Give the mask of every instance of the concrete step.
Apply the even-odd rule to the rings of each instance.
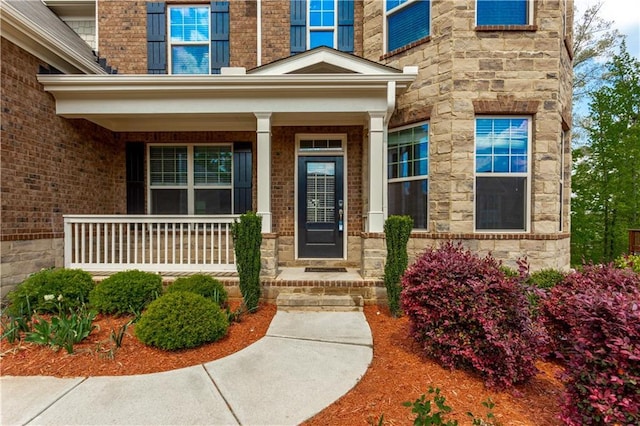
[[[362,296],[313,293],[306,293],[281,291],[276,298],[276,304],[279,310],[290,311],[338,311],[342,312],[349,311],[362,311],[364,302]]]

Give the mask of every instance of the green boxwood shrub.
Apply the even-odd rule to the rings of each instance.
[[[236,266],[238,271],[240,288],[246,308],[250,312],[254,312],[258,307],[261,294],[260,272],[261,268],[261,251],[260,251],[262,239],[261,228],[262,218],[253,212],[247,212],[232,224],[232,234],[236,259]]]
[[[532,285],[540,289],[547,290],[552,288],[559,283],[565,278],[566,274],[561,271],[551,268],[536,271],[530,274],[527,280],[527,284]]]
[[[401,315],[400,303],[401,279],[407,267],[408,263],[407,245],[413,226],[413,219],[409,216],[391,216],[385,221],[384,228],[387,250],[387,255],[384,272],[384,280],[387,292],[387,296],[388,304],[391,314],[396,317]]]
[[[228,294],[224,286],[220,281],[213,277],[202,274],[196,274],[190,276],[177,278],[174,283],[167,287],[166,292],[169,293],[177,291],[189,291],[200,295],[212,300],[222,307],[227,307]]]
[[[538,373],[534,362],[539,358],[538,353],[544,342],[544,330],[533,322],[529,313],[529,306],[521,280],[515,277],[506,277],[500,269],[500,263],[490,256],[482,258],[448,241],[438,249],[428,250],[411,265],[403,277],[402,304],[405,314],[409,317],[412,335],[426,354],[449,368],[469,368],[479,373],[488,387],[501,389],[525,382]]]
[[[156,274],[134,270],[130,270],[116,273],[105,279],[94,288],[89,295],[89,299],[90,303],[94,308],[103,313],[115,314],[132,313],[138,313],[162,293],[162,278]]]
[[[6,296],[10,303],[9,313],[13,315],[22,315],[29,316],[35,312],[56,312],[61,311],[68,312],[83,305],[88,301],[89,293],[94,287],[94,283],[90,274],[82,270],[62,268],[58,269],[46,269],[31,275]]]
[[[186,291],[176,291],[162,296],[151,303],[135,326],[135,335],[145,344],[167,350],[175,350],[194,347],[218,340],[226,335],[229,324],[226,315],[216,303],[200,295]]]

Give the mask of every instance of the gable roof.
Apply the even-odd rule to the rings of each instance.
[[[402,73],[402,71],[392,67],[381,64],[347,53],[324,46],[322,46],[266,64],[248,71],[247,74],[264,75],[303,74],[313,74],[348,73],[362,74],[383,75]]]
[[[98,64],[97,59],[92,49],[65,23],[40,0],[3,0],[0,4],[0,35],[57,69],[63,72],[71,74],[106,74],[105,70]]]

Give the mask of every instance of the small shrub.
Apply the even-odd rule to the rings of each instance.
[[[160,276],[155,274],[136,270],[131,270],[117,273],[105,279],[94,288],[89,295],[89,299],[90,303],[94,308],[103,313],[113,314],[134,313],[139,312],[162,293],[162,280]]]
[[[61,269],[45,269],[30,276],[7,295],[10,304],[9,311],[12,315],[25,315],[29,316],[33,313],[56,312],[60,311],[70,312],[86,303],[90,292],[95,286],[91,275],[84,271],[77,269]]]
[[[403,278],[402,302],[405,313],[409,316],[412,336],[421,344],[426,354],[438,360],[442,365],[452,368],[460,367],[473,369],[483,377],[487,386],[494,388],[507,388],[519,383],[525,382],[536,374],[535,362],[538,357],[537,353],[543,342],[544,333],[531,319],[524,288],[518,278],[507,278],[500,269],[500,265],[491,255],[482,259],[463,248],[461,244],[447,242],[437,250],[428,250],[408,269]]]
[[[32,329],[33,330],[26,333],[25,341],[38,344],[49,345],[56,349],[63,348],[70,354],[73,353],[73,346],[88,337],[96,327],[93,322],[97,314],[82,307],[69,314],[54,315],[48,320],[36,316]]]
[[[559,283],[564,279],[566,274],[561,271],[555,269],[547,268],[549,269],[544,269],[531,273],[527,279],[527,283],[541,289],[550,289]]]
[[[225,314],[215,302],[200,295],[184,291],[177,291],[172,293],[166,294],[151,303],[136,325],[135,334],[145,344],[167,350],[173,350],[196,347],[205,343],[216,341],[226,335],[229,324]]]
[[[568,425],[640,424],[640,394],[637,389],[640,376],[640,310],[638,304],[640,297],[640,276],[627,269],[617,269],[611,265],[587,265],[579,272],[572,273],[551,290],[549,298],[542,303],[543,320],[550,332],[556,353],[566,361],[566,367],[563,379],[566,390],[563,401],[562,420]]]
[[[260,249],[262,240],[261,228],[262,218],[253,212],[247,212],[232,224],[232,232],[236,262],[239,278],[239,284],[245,305],[249,312],[254,312],[258,308],[261,292],[260,276],[261,264],[261,253]]]
[[[430,387],[428,391],[430,395],[433,394],[433,405],[431,399],[427,399],[425,394],[423,394],[413,402],[407,401],[402,404],[407,407],[412,407],[412,413],[416,414],[416,418],[414,420],[414,426],[444,425],[445,426],[457,426],[458,422],[454,420],[449,420],[445,421],[444,417],[453,410],[451,407],[445,404],[446,398],[440,395],[440,389],[436,388]]]
[[[407,216],[390,216],[385,223],[384,228],[387,250],[387,255],[384,273],[384,280],[387,292],[388,303],[391,314],[396,317],[401,315],[400,303],[401,283],[401,279],[408,265],[407,245],[413,226],[413,221],[411,217]]]
[[[616,258],[614,262],[616,267],[621,268],[628,268],[634,271],[635,273],[640,274],[640,255],[623,255],[617,258]]]
[[[228,295],[226,290],[221,282],[213,277],[201,274],[197,274],[189,276],[177,278],[174,283],[169,286],[166,290],[168,293],[176,291],[189,291],[210,299],[217,303],[220,306],[224,308],[227,303]]]

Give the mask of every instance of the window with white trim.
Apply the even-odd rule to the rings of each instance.
[[[336,16],[337,6],[337,0],[309,0],[308,38],[309,50],[321,46],[327,46],[332,48],[336,48],[337,34],[336,28],[337,20]]]
[[[530,25],[531,23],[533,0],[476,0],[476,21],[478,26],[501,25]]]
[[[231,214],[233,210],[232,200],[233,180],[232,145],[212,145],[190,144],[173,146],[163,145],[149,145],[149,210],[151,214]]]
[[[430,0],[386,0],[385,8],[386,30],[387,34],[386,39],[386,51],[389,52],[403,47],[413,42],[417,41],[430,35]]]
[[[388,215],[407,215],[412,217],[414,222],[414,229],[427,229],[428,174],[429,128],[428,122],[415,126],[402,128],[388,132]]]
[[[530,165],[531,119],[527,117],[484,117],[476,118],[475,141],[475,230],[516,231],[526,231],[528,226],[528,210],[530,186]]]
[[[211,48],[210,41],[210,8],[206,5],[196,5],[184,6],[170,6],[168,15],[169,23],[169,59],[171,74],[210,74],[210,67]]]

